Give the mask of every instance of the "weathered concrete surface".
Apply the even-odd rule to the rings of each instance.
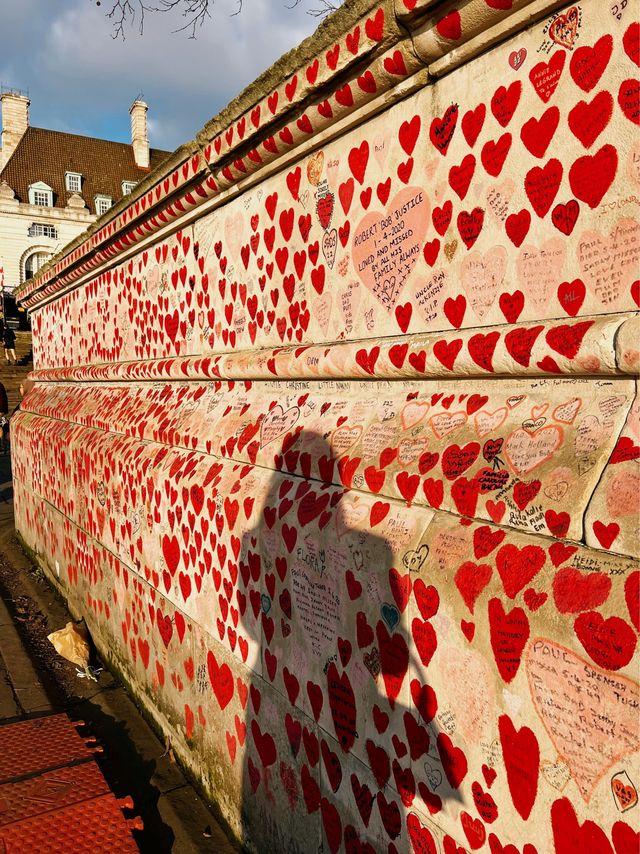
[[[630,14],[592,0],[553,11],[557,2],[450,1],[352,6],[323,30],[316,55],[295,53],[176,155],[166,169],[21,292],[33,312],[38,381],[15,425],[18,527],[51,577],[87,621],[105,658],[121,673],[240,838],[255,850],[552,852],[580,845],[610,854],[632,849],[638,813],[638,519],[639,411],[636,393],[638,282],[638,26]]]

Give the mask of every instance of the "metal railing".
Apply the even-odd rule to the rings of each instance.
[[[21,89],[4,83],[0,80],[0,94],[12,94],[24,97],[29,98],[29,89]]]

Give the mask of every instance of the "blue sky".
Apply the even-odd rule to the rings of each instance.
[[[113,26],[104,14],[111,8],[110,0],[102,0],[100,8],[93,0],[0,0],[0,84],[30,91],[30,125],[123,141],[130,141],[129,105],[140,93],[149,105],[149,129],[151,146],[171,150],[194,136],[200,128],[275,60],[312,32],[319,21],[308,14],[309,1],[289,10],[285,0],[245,0],[242,13],[235,16],[236,0],[216,0],[211,16],[193,41],[185,33],[173,32],[184,22],[179,16],[166,14],[147,16],[143,37],[135,25],[127,30],[125,42],[113,39]]]

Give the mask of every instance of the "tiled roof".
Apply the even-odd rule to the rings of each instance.
[[[53,189],[54,207],[64,208],[70,195],[65,186],[65,172],[76,172],[82,174],[82,187],[81,194],[88,208],[95,213],[94,196],[99,195],[109,196],[114,203],[122,197],[122,181],[139,182],[171,153],[150,148],[150,169],[142,169],[136,165],[132,145],[50,130],[28,127],[13,154],[0,174],[0,182],[5,181],[14,191],[19,201],[28,203],[28,186],[41,181]]]

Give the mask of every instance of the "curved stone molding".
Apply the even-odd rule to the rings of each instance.
[[[257,352],[249,351],[231,354],[52,368],[32,372],[29,377],[35,381],[66,381],[153,380],[170,378],[249,380],[333,378],[337,380],[366,378],[387,379],[458,377],[583,375],[587,373],[602,377],[636,373],[637,351],[633,348],[638,325],[636,317],[589,317],[574,323],[553,322],[521,327],[497,327],[488,335],[476,330],[461,330],[455,337],[438,334],[409,335],[386,338],[372,347],[361,346],[358,342],[331,346],[305,345]],[[571,351],[567,349],[567,339],[571,339]]]

